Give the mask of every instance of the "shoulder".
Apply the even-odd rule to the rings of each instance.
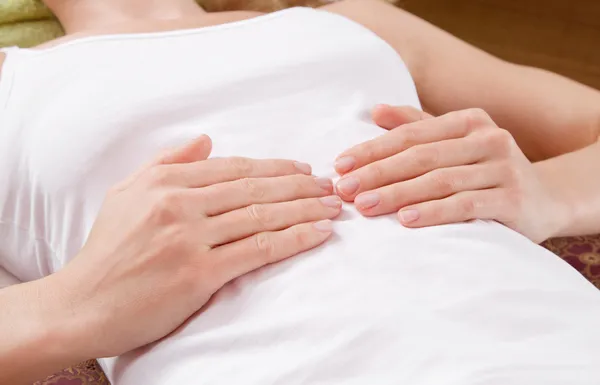
[[[326,11],[341,15],[359,24],[372,31],[396,50],[408,67],[413,76],[420,67],[420,62],[425,57],[422,42],[435,28],[428,23],[395,5],[382,0],[345,0],[321,7],[320,9]]]
[[[2,71],[2,70],[6,54],[2,52],[0,52],[0,77],[1,79]]]

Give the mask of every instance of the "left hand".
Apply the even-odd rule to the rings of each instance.
[[[421,227],[459,222],[474,219],[491,219],[502,223],[539,243],[552,235],[559,222],[557,204],[550,191],[538,177],[533,166],[521,151],[510,133],[498,127],[482,109],[471,109],[450,113],[436,118],[410,107],[378,106],[373,113],[375,122],[390,131],[377,138],[358,145],[338,155],[335,168],[342,177],[337,184],[338,195],[346,201],[354,202],[358,210],[365,216],[375,216],[397,212],[401,223],[408,227]]]

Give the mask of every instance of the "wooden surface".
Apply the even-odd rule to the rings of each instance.
[[[600,90],[600,0],[402,0],[400,6],[461,38],[493,54],[510,61],[548,69],[562,74],[594,87]]]

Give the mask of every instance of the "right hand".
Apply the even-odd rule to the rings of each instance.
[[[254,160],[242,158],[218,158],[206,160],[211,150],[210,138],[203,136],[187,146],[164,156],[109,192],[88,239],[80,254],[61,271],[51,276],[72,319],[62,322],[68,333],[86,337],[85,345],[89,350],[80,358],[91,358],[115,356],[155,341],[171,332],[202,307],[218,289],[231,280],[265,265],[279,261],[323,243],[332,233],[330,220],[341,212],[341,200],[333,195],[332,181],[311,176],[309,166],[286,160]]]

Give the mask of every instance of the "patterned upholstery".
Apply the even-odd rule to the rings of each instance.
[[[546,242],[544,246],[556,254],[560,256],[581,273],[600,290],[600,235],[594,236],[587,236],[553,239]]]
[[[51,376],[44,380],[36,382],[34,385],[110,385],[101,368],[95,360],[91,360],[80,364],[70,368],[66,369],[61,372]]]

